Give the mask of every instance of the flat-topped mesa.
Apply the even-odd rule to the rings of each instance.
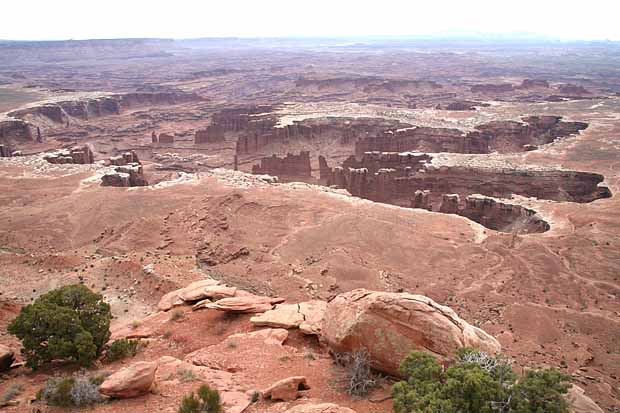
[[[550,227],[532,211],[525,208],[496,201],[478,204],[476,200],[469,200],[469,196],[477,194],[488,197],[509,199],[514,195],[559,201],[586,202],[611,196],[609,189],[602,184],[604,177],[600,174],[545,168],[497,168],[469,165],[465,163],[460,165],[434,165],[429,154],[403,153],[366,153],[360,162],[353,157],[344,162],[342,167],[332,168],[327,184],[348,190],[352,195],[376,201],[407,207],[421,208],[434,211],[463,215],[490,228],[502,231],[519,221],[525,232],[542,232]]]
[[[261,118],[249,123],[246,132],[239,136],[237,144],[237,154],[256,152],[263,147],[273,143],[280,143],[285,144],[293,140],[300,140],[330,142],[334,142],[343,145],[352,145],[359,139],[369,135],[380,134],[387,130],[394,131],[400,128],[412,127],[411,125],[392,119],[362,117],[358,118],[338,117],[311,118],[293,122],[289,125],[277,126],[275,116]]]
[[[109,165],[120,166],[135,163],[140,164],[140,162],[137,154],[134,150],[130,150],[132,151],[125,152],[117,156],[113,156],[109,158]]]
[[[558,94],[569,97],[574,97],[591,96],[593,92],[591,92],[580,85],[568,84],[564,84],[559,86],[558,90]]]
[[[550,86],[547,80],[541,79],[524,79],[521,84],[521,85],[516,88],[520,89],[524,89],[549,88]]]
[[[422,167],[433,158],[426,153],[410,152],[403,152],[399,153],[393,152],[381,152],[375,151],[373,152],[365,152],[362,156],[359,162],[355,156],[351,156],[342,163],[343,168],[365,168],[371,173],[375,173],[380,169],[394,169],[398,171],[400,175],[407,175]]]
[[[525,233],[541,233],[550,229],[550,225],[535,213],[537,211],[518,205],[504,203],[497,200],[479,195],[471,195],[466,197],[465,204],[459,207],[458,214],[479,223],[488,228],[504,232]]]
[[[120,114],[123,110],[146,106],[171,105],[203,100],[200,96],[194,93],[174,92],[135,92],[137,93],[118,94],[90,97],[83,97],[70,100],[53,102],[45,102],[9,112],[8,115],[15,118],[34,122],[37,118],[46,119],[55,123],[65,123],[69,117],[84,120],[105,116]]]
[[[20,119],[5,119],[0,121],[0,138],[3,142],[7,142],[11,140],[19,141],[22,140],[32,140],[34,136],[36,136],[35,132],[36,128],[32,125],[25,121]]]
[[[207,126],[205,129],[195,131],[194,144],[216,143],[225,141],[225,131],[221,125],[215,124]]]
[[[127,187],[148,186],[148,182],[145,178],[142,165],[138,163],[132,163],[116,167],[113,172],[108,172],[102,176],[101,186]]]
[[[70,149],[63,149],[44,155],[44,159],[48,162],[54,164],[90,164],[94,163],[94,156],[91,149],[87,144],[82,146],[77,146]]]
[[[480,93],[484,94],[489,93],[493,94],[498,93],[505,93],[510,92],[514,90],[514,86],[509,83],[500,83],[498,84],[478,84],[471,86],[470,91],[473,93]]]
[[[467,133],[458,129],[422,127],[414,127],[395,130],[386,130],[379,134],[360,138],[355,145],[355,152],[358,157],[369,151],[394,152],[415,151],[437,153],[441,152],[462,153],[483,153],[497,152],[504,153],[525,151],[528,145],[541,145],[551,143],[557,138],[570,136],[586,128],[589,124],[582,122],[566,122],[559,116],[530,116],[522,118],[523,122],[511,121],[495,121],[476,126],[475,131]]]
[[[299,155],[288,153],[283,159],[274,154],[270,157],[261,158],[260,165],[253,165],[252,170],[252,174],[279,176],[311,177],[310,151],[301,151]]]

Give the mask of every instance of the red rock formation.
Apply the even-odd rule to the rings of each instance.
[[[252,174],[266,174],[276,176],[288,176],[311,177],[311,172],[310,155],[309,151],[301,151],[299,155],[296,155],[289,153],[284,158],[280,158],[274,154],[270,157],[261,158],[260,165],[254,165],[252,168]]]
[[[33,138],[32,125],[25,121],[20,119],[8,119],[0,121],[0,139],[4,141],[13,140],[30,140]]]
[[[101,186],[128,187],[143,186],[147,186],[148,182],[144,176],[142,164],[136,163],[132,163],[116,167],[113,172],[109,172],[102,176],[102,181]]]
[[[166,133],[161,133],[160,135],[159,133],[158,142],[160,143],[169,144],[173,144],[174,142],[174,135],[173,135]]]
[[[503,83],[500,84],[481,84],[475,85],[470,88],[471,92],[476,93],[490,94],[503,93],[510,92],[514,90],[513,84]]]
[[[537,216],[535,211],[518,205],[509,204],[497,201],[491,198],[477,195],[471,195],[466,198],[464,207],[458,211],[458,214],[464,216],[477,222],[488,228],[505,232],[526,233],[533,233],[544,232],[550,229],[550,225],[541,218]]]
[[[441,204],[439,208],[439,212],[450,214],[456,214],[459,212],[459,208],[460,198],[458,194],[443,194]]]
[[[320,154],[318,158],[319,164],[319,176],[320,180],[325,181],[326,181],[330,178],[331,174],[331,168],[329,168],[327,161],[325,157],[321,155]]]
[[[135,151],[132,150],[117,156],[110,157],[109,160],[110,165],[120,166],[134,163],[141,164]]]
[[[209,125],[208,127],[202,130],[197,130],[195,133],[195,144],[212,143],[222,142],[225,141],[224,130],[222,126],[218,125]]]
[[[560,116],[531,116],[522,119],[525,123],[513,121],[495,121],[477,126],[476,131],[465,133],[457,129],[418,127],[384,131],[380,134],[361,138],[355,143],[355,152],[358,157],[369,151],[392,152],[416,151],[427,152],[446,152],[461,153],[518,152],[523,151],[526,144],[534,144],[538,145],[550,143],[557,138],[573,135],[586,128],[589,124],[582,122],[564,122]]]
[[[432,209],[429,196],[431,191],[425,190],[418,190],[415,191],[411,206],[412,208],[416,208],[430,210]]]
[[[155,132],[153,131],[151,135],[152,143],[158,143],[158,138]]]
[[[375,292],[362,289],[357,289],[337,296],[329,303],[325,314],[324,327],[322,336],[332,351],[352,353],[363,348],[368,350],[371,366],[390,375],[399,375],[399,367],[402,361],[412,350],[425,351],[442,361],[451,359],[461,347],[472,347],[491,354],[497,354],[501,349],[499,342],[486,332],[462,320],[451,308],[442,306],[425,296],[404,293]]]
[[[74,147],[68,150],[65,149],[44,155],[44,159],[50,163],[55,164],[90,164],[94,163],[94,156],[91,149],[87,144],[80,147]]]
[[[549,84],[547,80],[539,79],[524,79],[521,84],[518,88],[521,89],[526,89],[545,88],[549,88]]]
[[[592,93],[580,85],[569,84],[565,84],[558,87],[558,91],[561,95],[570,97],[574,96],[579,97],[585,95],[592,95]]]
[[[10,148],[9,147],[2,144],[0,144],[0,157],[10,157],[12,156],[12,152]]]

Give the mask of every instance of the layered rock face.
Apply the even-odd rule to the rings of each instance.
[[[12,151],[8,146],[1,144],[0,145],[0,157],[11,157],[12,155]]]
[[[102,178],[101,186],[128,187],[147,186],[148,182],[144,175],[143,168],[140,163],[129,163],[115,168],[114,172],[110,172],[103,175]]]
[[[162,144],[173,144],[174,142],[174,135],[173,135],[166,133],[162,133],[160,134],[159,135],[157,141]]]
[[[586,128],[589,124],[581,122],[568,122],[562,121],[560,116],[531,116],[522,119],[526,123],[511,121],[495,121],[477,126],[475,131],[467,133],[457,129],[418,127],[384,131],[378,135],[370,135],[357,141],[355,145],[356,156],[360,157],[366,152],[374,151],[387,152],[403,152],[407,151],[464,153],[519,152],[526,150],[525,145],[533,144],[538,145],[550,143],[557,138],[573,135]]]
[[[438,167],[430,163],[431,155],[415,153],[373,153],[365,153],[360,162],[352,157],[343,162],[343,166],[332,168],[327,184],[346,189],[353,195],[375,201],[465,216],[489,228],[500,231],[543,232],[549,229],[549,225],[536,215],[535,211],[516,205],[500,202],[489,198],[511,198],[513,194],[557,201],[586,202],[611,196],[609,189],[601,184],[604,177],[598,174],[573,171],[546,169],[498,169],[459,165]],[[484,196],[475,198],[476,193]]]
[[[132,150],[117,156],[110,157],[109,160],[110,165],[120,166],[135,163],[140,163],[137,153]]]
[[[520,89],[524,89],[549,88],[550,86],[547,80],[539,79],[524,79],[519,87]]]
[[[489,94],[493,94],[510,92],[514,90],[514,85],[507,83],[503,83],[499,84],[481,84],[475,85],[470,88],[470,91],[474,93]]]
[[[291,125],[277,126],[275,118],[269,117],[258,119],[248,124],[247,131],[238,137],[237,154],[256,152],[263,147],[273,143],[286,143],[292,140],[300,140],[334,142],[344,145],[353,145],[357,140],[370,135],[380,134],[386,131],[394,131],[400,128],[412,127],[410,125],[394,120],[379,118],[325,118],[307,119],[300,121],[294,121]]]
[[[66,150],[60,150],[45,155],[44,159],[50,163],[55,164],[90,164],[94,163],[94,156],[92,151],[88,144],[80,147],[76,147]]]
[[[34,135],[33,133],[34,127],[28,123],[20,119],[8,119],[0,121],[0,140],[6,141],[9,140],[31,140]]]
[[[429,298],[424,296],[405,293],[374,292],[362,289],[358,289],[339,295],[329,303],[325,315],[323,337],[333,351],[350,353],[363,348],[368,351],[373,367],[390,375],[399,375],[398,369],[403,359],[413,350],[426,351],[441,360],[451,359],[461,347],[472,347],[491,354],[497,354],[501,349],[500,344],[491,336],[482,330],[469,324],[460,318],[452,309],[438,304]]]
[[[283,159],[275,155],[275,154],[270,157],[261,158],[260,165],[254,165],[252,168],[252,174],[265,174],[277,176],[286,176],[311,177],[310,151],[301,151],[299,155],[296,155],[289,153]]]

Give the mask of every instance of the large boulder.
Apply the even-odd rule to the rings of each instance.
[[[404,293],[375,292],[362,289],[357,289],[337,296],[328,305],[325,315],[322,337],[334,352],[352,352],[364,348],[368,350],[373,367],[388,374],[397,375],[400,363],[412,350],[427,351],[442,361],[453,357],[458,349],[464,347],[472,347],[493,354],[500,351],[501,347],[497,340],[482,330],[469,324],[460,318],[452,309],[438,304],[428,297]]]
[[[212,279],[205,279],[194,282],[183,288],[169,292],[161,298],[158,304],[158,309],[162,311],[167,311],[175,306],[184,304],[186,298],[190,298],[196,296],[203,297],[202,292],[206,288],[218,285],[219,281]],[[196,298],[197,300],[201,298]]]
[[[149,392],[153,384],[157,367],[157,363],[153,362],[136,362],[120,370],[106,378],[99,388],[100,393],[113,398],[128,398],[140,396]]]
[[[5,346],[0,344],[0,371],[2,371],[9,370],[14,360],[14,352],[9,348]]]
[[[301,396],[300,391],[309,390],[310,388],[307,383],[306,377],[302,376],[295,376],[280,380],[269,387],[262,392],[263,398],[272,400],[273,401],[279,400],[286,401],[292,401]]]
[[[290,409],[289,409],[284,413],[357,413],[353,410],[345,407],[341,407],[335,404],[329,403],[324,403],[320,404],[308,404],[298,405]]]
[[[603,411],[593,400],[586,396],[584,391],[580,386],[572,385],[567,394],[566,397],[569,403],[569,409],[570,413],[603,413]]]

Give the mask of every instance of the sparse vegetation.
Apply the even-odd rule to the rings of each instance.
[[[216,390],[212,389],[206,385],[203,385],[197,390],[197,394],[191,393],[183,398],[179,409],[179,413],[220,413],[222,409],[219,392]]]
[[[569,377],[551,369],[527,372],[523,377],[518,378],[513,372],[508,361],[501,357],[495,357],[470,349],[463,349],[450,367],[444,369],[432,355],[422,352],[412,352],[401,364],[400,371],[406,380],[394,384],[392,391],[395,413],[436,413],[451,412],[474,413],[530,413],[534,412],[557,413],[568,412],[567,403],[563,396],[567,393]]]
[[[126,358],[135,356],[145,345],[141,340],[135,339],[128,339],[125,338],[114,341],[106,351],[105,356],[106,361],[112,362]]]
[[[365,348],[352,353],[342,353],[334,355],[336,363],[345,368],[345,374],[342,380],[342,385],[347,393],[353,396],[362,397],[367,395],[373,387],[377,386],[377,379],[376,375],[372,370],[370,366],[370,360],[368,352]]]
[[[177,371],[177,375],[179,378],[181,382],[190,382],[198,380],[198,378],[196,375],[192,370],[182,368],[184,369],[178,369]]]
[[[8,405],[12,400],[22,392],[23,388],[23,384],[19,383],[14,383],[9,386],[9,387],[0,398],[0,407]]]
[[[41,365],[57,359],[64,360],[73,360],[84,366],[89,366],[100,354],[110,335],[109,328],[111,316],[110,306],[104,302],[102,296],[91,291],[86,286],[77,284],[67,286],[48,292],[40,297],[31,304],[26,306],[8,327],[9,332],[22,340],[23,347],[22,351],[28,367],[35,369]]]
[[[43,388],[38,394],[38,398],[47,402],[47,404],[54,406],[69,407],[76,407],[89,406],[95,404],[100,403],[104,400],[98,390],[98,386],[103,382],[103,376],[90,376],[80,373],[73,376],[65,377],[52,378],[48,380]]]
[[[170,321],[176,321],[180,320],[184,318],[184,313],[182,309],[177,308],[177,309],[172,310],[172,311],[170,314]]]

